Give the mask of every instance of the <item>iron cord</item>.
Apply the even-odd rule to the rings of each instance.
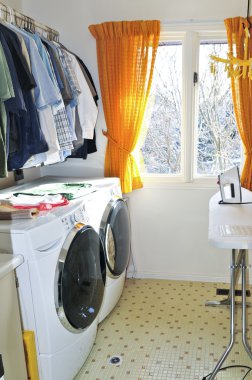
[[[241,380],[244,380],[251,371],[252,369],[252,367],[251,367],[244,365],[229,365],[231,366],[222,367],[222,368],[218,370],[220,371],[224,371],[228,369],[236,368],[240,368],[247,369],[247,371],[244,376],[243,376]],[[207,380],[208,377],[212,375],[213,372],[212,372],[208,374],[201,379],[203,380]]]

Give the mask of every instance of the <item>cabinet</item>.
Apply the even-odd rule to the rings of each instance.
[[[23,257],[20,255],[14,256],[10,254],[0,254],[0,352],[2,355],[4,370],[5,371],[4,378],[6,380],[27,380],[27,376],[25,358],[23,343],[20,317],[14,269],[23,262]]]

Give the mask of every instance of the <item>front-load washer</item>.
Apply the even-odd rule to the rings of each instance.
[[[0,221],[0,252],[22,254],[25,261],[17,270],[22,323],[25,330],[33,330],[35,334],[40,380],[72,380],[83,364],[93,345],[97,333],[98,313],[103,300],[106,266],[103,245],[98,233],[88,223],[88,217],[84,202],[90,202],[91,194],[77,201],[73,201],[67,206],[57,208],[43,216],[30,220]]]
[[[130,218],[126,200],[122,196],[119,178],[105,178],[98,180],[90,181],[98,190],[92,199],[96,206],[97,213],[92,213],[90,222],[99,233],[104,246],[106,261],[106,281],[103,302],[98,316],[100,322],[114,309],[122,293],[124,285],[127,265],[129,260],[131,235],[130,226]],[[89,207],[92,207],[90,203]]]

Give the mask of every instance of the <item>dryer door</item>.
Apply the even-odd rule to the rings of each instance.
[[[111,201],[108,205],[104,213],[101,224],[101,234],[102,238],[105,243],[105,249],[107,265],[113,277],[118,277],[123,273],[127,266],[129,258],[130,252],[130,222],[128,208],[124,200],[122,199],[117,199]]]
[[[103,247],[99,236],[92,227],[88,226],[78,225],[69,235],[61,251],[56,274],[56,309],[60,320],[67,329],[74,332],[81,332],[93,322],[99,311],[103,298],[106,274],[106,266]]]

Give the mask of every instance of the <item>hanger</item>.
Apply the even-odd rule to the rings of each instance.
[[[12,8],[9,6],[7,6],[7,7],[9,14],[10,18],[10,22],[11,24],[15,24],[15,13],[13,9],[14,8]]]
[[[19,12],[17,12],[12,8],[1,2],[0,3],[0,22],[8,21],[8,15],[9,17],[9,23],[15,25],[20,28],[26,29],[26,30],[31,33],[35,33],[39,28],[41,30],[40,35],[41,33],[41,36],[49,40],[54,41],[59,41],[59,36],[58,32],[53,29],[39,23],[30,17],[23,14]],[[5,15],[2,15],[4,11]]]
[[[7,7],[4,3],[0,3],[0,18],[1,22],[5,22],[7,20],[7,16],[8,12]],[[4,7],[5,9],[2,8]]]
[[[25,16],[25,18],[24,29],[30,33],[34,34],[35,32],[35,24],[33,19],[28,16]]]

